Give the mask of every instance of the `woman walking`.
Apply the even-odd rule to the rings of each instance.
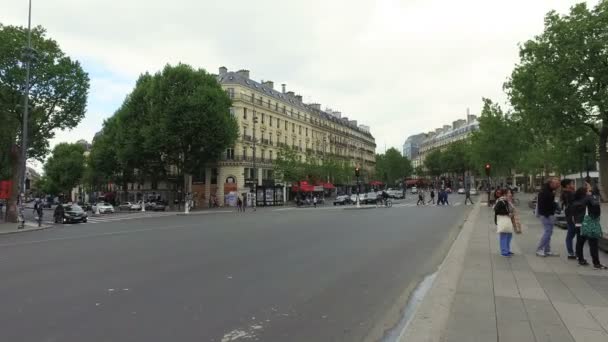
[[[607,267],[601,264],[599,258],[599,240],[602,236],[602,229],[599,222],[601,211],[599,202],[596,198],[592,196],[592,188],[587,182],[585,186],[580,188],[576,191],[574,201],[570,212],[571,216],[570,218],[575,225],[576,235],[576,254],[580,266],[587,266],[588,264],[583,255],[583,249],[585,242],[589,242],[589,247],[594,269],[607,269]]]
[[[510,257],[514,254],[511,251],[511,243],[513,232],[514,232],[512,219],[513,215],[511,206],[508,201],[508,200],[504,195],[502,190],[498,190],[494,193],[498,196],[494,206],[495,222],[499,239],[500,252],[503,257]]]

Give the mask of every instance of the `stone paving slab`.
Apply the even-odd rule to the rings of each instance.
[[[486,207],[481,207],[468,243],[462,271],[458,280],[454,298],[450,305],[450,315],[440,337],[425,339],[429,341],[464,341],[571,342],[608,341],[608,272],[580,266],[575,261],[566,259],[564,239],[565,231],[555,227],[551,249],[563,256],[542,258],[535,255],[535,247],[542,234],[542,226],[529,210],[522,209],[521,214],[525,229],[524,234],[513,236],[512,250],[517,254],[510,258],[501,257],[498,252],[498,243],[491,210]],[[608,265],[608,254],[601,253],[600,258]],[[586,245],[585,254],[589,253]]]

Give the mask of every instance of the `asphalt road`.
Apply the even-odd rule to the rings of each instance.
[[[256,212],[240,213],[220,211],[188,216],[169,216],[92,224],[58,226],[43,231],[0,236],[0,341],[147,341],[360,341],[375,340],[399,318],[398,311],[403,307],[408,291],[426,274],[433,272],[468,212],[467,207],[408,207],[408,200],[389,209],[345,210],[341,207],[260,209]],[[450,201],[459,201],[455,194]]]

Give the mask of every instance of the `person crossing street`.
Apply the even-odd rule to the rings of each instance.
[[[467,201],[470,201],[471,205],[475,204],[474,203],[471,198],[470,188],[467,188],[465,194],[465,200],[464,204],[467,205]]]

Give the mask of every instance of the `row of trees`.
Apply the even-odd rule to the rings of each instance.
[[[322,156],[316,156],[308,153],[304,159],[300,158],[300,154],[296,150],[289,147],[283,147],[277,152],[277,157],[273,164],[276,179],[291,183],[296,183],[302,180],[307,180],[314,183],[319,182],[330,182],[334,184],[350,184],[354,175],[354,171],[349,161],[336,158],[330,155]]]
[[[379,180],[390,186],[398,184],[411,175],[413,171],[413,167],[411,162],[407,157],[402,155],[396,148],[390,148],[383,154],[376,154],[376,164],[374,177]]]

